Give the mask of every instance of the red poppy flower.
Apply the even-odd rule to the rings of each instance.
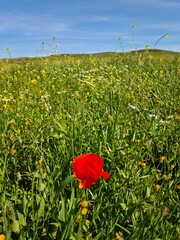
[[[106,178],[107,180],[110,176],[111,175],[107,172],[104,172],[103,169],[104,165],[103,158],[96,154],[84,154],[79,156],[74,159],[73,171],[76,178],[82,181],[81,183],[83,188],[89,188],[94,184],[95,184],[98,179],[103,176],[105,180]]]

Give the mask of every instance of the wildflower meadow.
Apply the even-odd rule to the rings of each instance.
[[[110,53],[79,55],[57,55],[46,57],[7,59],[0,59],[0,240],[52,240],[176,240],[180,240],[180,54],[171,52],[150,50],[146,50],[123,53]]]

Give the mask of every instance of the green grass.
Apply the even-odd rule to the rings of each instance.
[[[175,240],[180,239],[180,156],[179,152],[180,120],[180,58],[178,53],[164,52],[148,50],[128,53],[108,53],[89,55],[66,55],[27,59],[8,59],[0,61],[0,206],[0,233],[6,235],[6,240],[43,239],[72,240],[76,239],[111,240],[115,239],[117,232],[121,239],[133,240],[150,239]],[[111,178],[107,181],[101,179],[89,190],[79,189],[79,182],[73,177],[72,166],[73,158],[83,153],[97,153],[104,158],[105,170],[111,173]],[[81,204],[83,200],[88,201],[88,211],[86,215],[82,214]]]

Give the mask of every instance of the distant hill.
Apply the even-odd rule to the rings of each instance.
[[[105,57],[109,57],[115,54],[119,54],[123,56],[124,55],[128,56],[132,56],[136,54],[141,54],[146,55],[147,53],[152,55],[154,56],[158,56],[166,58],[167,57],[175,57],[179,58],[180,56],[180,52],[171,51],[167,50],[155,49],[138,49],[140,50],[135,50],[124,52],[108,52],[94,53],[93,55],[101,56]]]
[[[174,56],[180,56],[180,52],[170,51],[170,50],[154,49],[141,49],[137,50],[134,50],[122,52],[105,52],[89,53],[72,54],[60,54],[60,56],[82,56],[93,55],[93,56],[95,55],[100,56],[98,55],[105,56],[110,56],[115,54],[119,54],[123,55],[126,54],[143,53],[147,53],[147,52],[152,54],[159,55],[168,55],[166,54]]]
[[[180,53],[178,52],[168,50],[156,49],[140,49],[138,50],[133,50],[129,52],[148,52],[146,51],[153,53],[170,53],[174,54],[175,53]]]
[[[37,58],[53,58],[70,56],[77,58],[76,57],[94,56],[105,57],[111,57],[119,55],[123,56],[124,55],[128,56],[129,54],[130,56],[138,53],[142,54],[146,54],[149,53],[155,56],[160,56],[165,57],[169,56],[174,57],[180,57],[180,52],[170,51],[171,50],[153,49],[141,49],[137,50],[134,50],[122,52],[115,51],[113,52],[106,52],[88,53],[74,53],[62,54],[46,56],[32,57],[24,57],[14,58],[10,60],[19,61],[24,60],[24,61]],[[3,59],[1,60],[5,60],[7,59]]]

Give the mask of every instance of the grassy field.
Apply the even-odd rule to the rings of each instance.
[[[88,55],[69,55],[45,57],[0,60],[0,213],[0,239],[5,235],[7,240],[36,240],[40,239],[75,240],[125,240],[180,240],[180,83],[180,54],[160,51],[137,51],[130,53],[108,53]],[[102,178],[89,189],[80,189],[78,180],[73,176],[72,167],[73,159],[83,153],[96,153],[103,157],[105,165],[104,169],[110,173],[111,177],[106,181]]]

